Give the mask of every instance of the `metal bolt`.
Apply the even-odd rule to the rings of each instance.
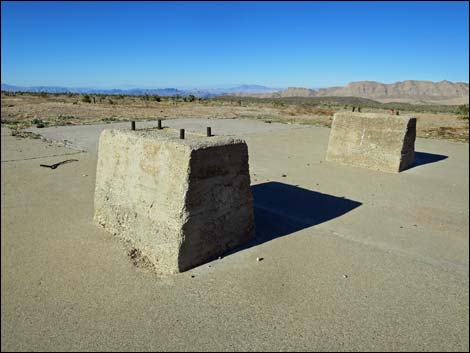
[[[185,130],[184,129],[180,129],[180,136],[179,134],[180,138],[180,139],[184,139],[185,137]]]
[[[162,129],[161,119],[158,119],[158,129]]]
[[[211,131],[211,127],[207,127],[207,137],[211,137],[212,136]]]
[[[135,130],[135,121],[131,121],[131,130]]]

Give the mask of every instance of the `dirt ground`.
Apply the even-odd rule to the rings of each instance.
[[[290,123],[298,123],[317,126],[331,126],[333,114],[344,107],[327,107],[281,106],[273,104],[249,104],[242,106],[233,103],[212,101],[180,102],[176,104],[170,101],[157,102],[153,101],[145,101],[138,97],[127,97],[120,98],[111,96],[101,101],[97,100],[93,103],[82,103],[78,97],[69,97],[65,95],[41,97],[28,95],[6,96],[2,92],[1,108],[2,124],[9,127],[22,127],[30,125],[33,119],[40,119],[49,125],[65,125],[84,124],[125,120],[146,120],[160,118],[166,119],[177,118],[196,118],[253,119],[267,121]],[[417,136],[425,138],[435,138],[467,142],[469,138],[469,129],[468,120],[449,113],[418,113],[405,111],[401,114],[411,114],[417,118]],[[363,112],[380,112],[380,110],[363,108]],[[114,104],[108,103],[110,98]]]
[[[256,241],[217,260],[176,276],[160,277],[134,264],[125,246],[93,222],[93,198],[97,155],[93,150],[98,134],[81,126],[41,129],[67,135],[84,148],[83,152],[39,140],[16,138],[5,128],[1,133],[1,351],[40,350],[108,350],[294,351],[469,351],[469,144],[430,139],[416,139],[416,166],[397,175],[338,165],[324,160],[330,129],[295,124],[279,127],[259,121],[250,127],[230,119],[218,121],[217,131],[230,131],[245,138],[249,146],[250,169],[255,206]],[[38,166],[70,158],[79,160],[52,170]],[[204,129],[208,120],[193,119],[193,129]]]

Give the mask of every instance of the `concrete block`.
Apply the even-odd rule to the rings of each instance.
[[[254,222],[249,170],[247,145],[243,140],[226,137],[208,137],[187,133],[185,139],[179,139],[177,130],[105,130],[100,134],[96,181],[94,219],[108,231],[129,242],[152,262],[157,272],[166,274],[184,271],[208,261],[250,240],[254,235]]]
[[[395,116],[383,114],[367,113],[337,112],[334,117],[330,134],[326,160],[354,166],[387,172],[399,172],[408,168],[414,163],[414,147],[416,135],[416,118],[407,116]]]

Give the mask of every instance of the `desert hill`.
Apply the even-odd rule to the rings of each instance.
[[[312,97],[335,96],[347,96],[360,97],[372,99],[382,102],[393,102],[451,104],[468,104],[469,98],[469,83],[457,82],[444,81],[436,82],[428,81],[409,80],[388,84],[372,81],[364,81],[352,82],[343,87],[322,88],[317,90],[297,87],[290,87],[284,90],[272,93],[252,94],[238,94],[245,96],[252,96],[264,98],[295,97]]]

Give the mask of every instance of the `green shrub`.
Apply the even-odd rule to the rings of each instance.
[[[457,110],[457,114],[462,118],[464,119],[468,119],[469,117],[469,105],[467,104],[462,105],[458,106]]]
[[[190,102],[194,102],[196,98],[194,95],[191,94],[187,96],[187,101]]]
[[[31,122],[33,125],[42,124],[44,123],[42,119],[34,118]]]
[[[81,101],[87,103],[91,103],[91,99],[89,95],[86,94],[81,97]]]

